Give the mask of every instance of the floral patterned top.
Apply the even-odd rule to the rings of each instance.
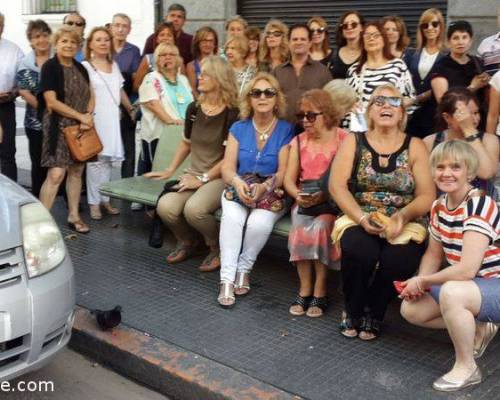
[[[357,183],[354,196],[356,200],[364,212],[371,212],[378,211],[390,216],[399,209],[404,207],[414,199],[415,183],[414,177],[409,162],[409,144],[411,140],[411,136],[407,135],[403,144],[398,150],[390,155],[388,159],[388,164],[385,168],[379,165],[379,154],[372,148],[364,135],[360,135],[361,141],[361,154],[357,174]]]

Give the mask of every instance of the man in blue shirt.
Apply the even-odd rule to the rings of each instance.
[[[111,24],[111,30],[113,37],[113,43],[115,51],[115,60],[119,67],[124,79],[124,89],[129,98],[132,105],[137,98],[137,94],[132,91],[132,85],[133,77],[141,61],[140,55],[140,51],[138,47],[126,41],[131,29],[131,21],[130,17],[122,13],[114,14]],[[121,132],[125,155],[121,171],[122,178],[134,176],[135,156],[135,133],[136,123],[130,116],[132,110],[125,110],[121,105]]]

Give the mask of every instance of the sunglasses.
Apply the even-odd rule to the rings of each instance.
[[[318,116],[324,114],[321,112],[301,112],[296,114],[296,117],[298,121],[303,121],[305,117],[305,119],[309,122],[312,123],[316,121],[317,117]]]
[[[283,32],[277,31],[273,31],[269,32],[266,32],[265,35],[267,37],[279,37],[283,36]]]
[[[425,30],[430,28],[431,25],[434,28],[436,28],[440,26],[440,22],[438,21],[433,21],[429,23],[422,23],[420,26],[421,28]]]
[[[326,31],[326,27],[319,27],[321,28],[313,29],[309,29],[311,33],[312,34],[321,34],[325,32]]]
[[[264,97],[268,99],[273,98],[277,93],[276,89],[271,88],[267,88],[263,90],[259,89],[253,89],[249,92],[249,96],[255,99],[260,99],[264,93]]]
[[[68,21],[64,24],[71,26],[75,25],[79,27],[84,27],[85,25],[85,23],[83,22],[76,22],[72,21]]]
[[[368,40],[373,39],[378,39],[383,36],[381,35],[383,34],[376,32],[372,32],[374,33],[365,33],[363,34],[363,38]]]
[[[372,103],[380,107],[386,104],[388,104],[393,107],[400,107],[402,103],[402,99],[401,97],[391,96],[377,96],[373,99]]]
[[[361,24],[357,22],[354,22],[350,23],[344,23],[340,25],[341,30],[354,29],[356,28]]]

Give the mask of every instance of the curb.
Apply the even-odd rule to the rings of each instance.
[[[75,321],[70,345],[73,349],[94,359],[98,362],[161,393],[179,400],[208,399],[247,400],[298,400],[300,397],[284,391],[217,362],[148,335],[140,331],[122,325],[109,332],[104,332],[99,329],[94,318],[87,309],[77,307]]]

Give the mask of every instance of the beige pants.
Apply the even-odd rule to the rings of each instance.
[[[168,193],[159,200],[157,208],[157,212],[164,223],[173,233],[179,242],[193,242],[195,235],[193,228],[203,236],[207,246],[217,246],[218,242],[218,224],[213,214],[221,205],[221,197],[224,186],[222,179],[216,179],[205,184],[196,190],[190,190],[178,193]]]

